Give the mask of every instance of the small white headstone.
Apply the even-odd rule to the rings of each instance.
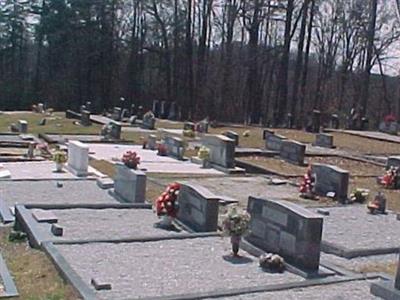
[[[70,141],[68,145],[68,167],[71,172],[78,176],[86,176],[88,175],[89,153],[89,147],[86,145],[78,141]]]

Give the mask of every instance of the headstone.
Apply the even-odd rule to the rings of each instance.
[[[266,140],[267,136],[270,135],[274,135],[275,133],[275,132],[269,129],[263,129],[263,140]]]
[[[31,159],[34,158],[34,154],[35,146],[36,144],[34,142],[30,142],[28,148],[27,157]]]
[[[176,102],[172,102],[170,105],[170,107],[168,117],[169,120],[176,120],[177,118],[177,106]]]
[[[141,127],[144,129],[154,130],[155,129],[155,125],[156,119],[154,114],[150,111],[143,116],[143,119]]]
[[[80,108],[80,113],[82,114],[83,111],[87,110],[87,107],[85,105],[81,105]]]
[[[90,115],[90,111],[86,110],[83,110],[81,113],[81,125],[84,126],[90,126],[91,124]]]
[[[196,131],[202,133],[208,133],[209,122],[207,118],[203,120],[196,124]]]
[[[320,254],[323,223],[323,217],[293,203],[286,201],[278,201],[249,197],[248,206],[248,211],[251,216],[250,227],[250,233],[246,238],[247,241],[266,252],[270,252],[278,254],[284,258],[287,262],[303,270],[314,273],[319,271]]]
[[[161,104],[160,118],[165,119],[167,119],[169,115],[169,113],[170,103],[166,101],[162,101]]]
[[[114,122],[110,122],[111,131],[110,135],[112,139],[120,140],[121,138],[122,124],[120,122],[112,121]]]
[[[329,134],[322,133],[319,133],[315,135],[315,139],[316,137],[314,145],[320,147],[329,148],[333,148],[333,136]]]
[[[183,160],[184,157],[185,147],[184,141],[181,138],[172,136],[165,136],[165,145],[167,149],[167,155],[175,158],[179,160]]]
[[[156,150],[157,148],[157,136],[155,135],[149,135],[147,141],[147,148],[151,150]]]
[[[400,125],[396,122],[384,122],[384,121],[380,123],[379,128],[380,131],[386,133],[394,135],[397,135],[400,130]]]
[[[19,131],[19,126],[18,126],[14,123],[13,122],[10,126],[10,131],[13,133],[18,133]]]
[[[339,118],[337,114],[332,114],[331,117],[331,124],[330,124],[331,126],[330,127],[334,129],[339,129],[340,125],[339,120]]]
[[[342,203],[346,203],[349,183],[349,172],[338,167],[330,165],[320,164],[312,164],[312,171],[316,177],[315,187],[315,191],[318,195],[325,196],[329,193],[334,193],[334,198]]]
[[[87,110],[91,112],[93,110],[92,103],[91,101],[87,101],[85,105]]]
[[[223,133],[223,135],[229,138],[234,140],[235,142],[235,146],[238,146],[239,144],[239,136],[236,132],[232,131],[227,131]]]
[[[191,122],[184,122],[184,125],[183,130],[190,130],[195,131],[195,124]]]
[[[312,115],[312,132],[317,133],[319,133],[321,125],[321,112],[318,110],[313,110]]]
[[[121,117],[122,111],[120,107],[114,107],[112,115],[112,119],[115,121],[121,121]]]
[[[144,111],[143,106],[139,106],[137,112],[137,118],[138,120],[142,120],[143,118]]]
[[[209,161],[211,164],[215,164],[222,167],[230,169],[231,168],[235,168],[235,141],[225,136],[221,135],[207,135],[202,138],[202,144],[206,147],[210,149]]]
[[[136,115],[132,115],[129,119],[129,124],[133,125],[136,124],[137,116]]]
[[[42,118],[39,122],[38,125],[41,126],[45,126],[47,121],[47,119],[46,118]]]
[[[365,117],[362,117],[361,120],[361,128],[359,128],[363,131],[365,131],[369,130],[369,119]]]
[[[218,225],[218,217],[219,197],[216,196],[204,187],[194,184],[183,182],[181,186],[178,198],[179,210],[177,218],[186,225],[198,232],[208,232],[217,231]]]
[[[25,120],[19,120],[18,122],[19,132],[21,133],[25,133],[23,134],[27,133],[28,129],[28,122]]]
[[[156,118],[160,118],[160,102],[157,100],[153,100],[152,112],[153,112]]]
[[[57,224],[52,224],[51,229],[51,231],[54,236],[59,236],[57,237],[63,236],[63,227]]]
[[[137,109],[135,104],[131,104],[130,111],[130,115],[132,116],[136,116],[137,112]]]
[[[268,132],[269,131],[265,131],[265,133],[266,149],[274,151],[280,151],[282,147],[282,142],[287,140],[287,138],[281,135]]]
[[[282,143],[280,151],[280,157],[289,162],[292,163],[299,165],[304,165],[304,159],[305,155],[306,145],[292,140],[283,140]]]
[[[400,258],[398,261],[397,269],[394,281],[392,280],[382,280],[377,282],[373,282],[371,285],[370,291],[373,295],[385,300],[396,300],[400,299]]]
[[[131,169],[127,167],[122,163],[116,163],[116,174],[114,184],[114,190],[115,194],[125,202],[132,203],[145,203],[146,183],[146,176],[144,172],[137,170]]]
[[[38,103],[38,104],[37,108],[39,113],[43,114],[45,112],[44,105],[43,103]]]
[[[126,108],[125,107],[122,111],[121,116],[122,121],[123,119],[130,118],[129,110]]]
[[[68,146],[68,165],[67,165],[71,172],[78,176],[87,176],[88,174],[89,153],[89,149],[88,145],[86,145],[78,141],[69,141]]]
[[[37,209],[32,212],[32,215],[37,222],[42,223],[49,223],[51,224],[56,223],[58,222],[58,218],[56,216],[52,211],[46,210]]]
[[[391,167],[400,167],[400,156],[389,156],[387,162],[386,169],[389,169]]]
[[[294,119],[292,114],[290,113],[288,113],[287,116],[286,127],[289,129],[293,128]]]

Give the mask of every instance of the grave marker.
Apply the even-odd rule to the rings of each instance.
[[[160,118],[164,119],[168,118],[169,114],[170,103],[166,101],[162,101],[161,104]]]
[[[89,151],[89,146],[77,141],[69,141],[68,146],[68,168],[71,172],[77,176],[87,176],[88,174]]]
[[[315,137],[315,141],[314,145],[319,147],[330,148],[334,148],[333,141],[333,135],[329,134],[322,133],[318,133]]]
[[[304,159],[305,155],[306,145],[303,144],[292,140],[283,140],[282,143],[280,151],[280,157],[289,162],[299,165],[304,165]]]
[[[335,193],[335,197],[333,197],[343,204],[347,201],[347,197],[349,182],[349,172],[338,167],[330,165],[322,164],[312,164],[312,172],[315,173],[316,179],[315,188],[315,192],[321,196],[325,196],[329,193],[333,192]]]
[[[19,120],[18,123],[18,129],[20,133],[22,133],[26,134],[28,130],[28,122],[25,120]]]
[[[152,110],[156,118],[159,118],[160,116],[160,102],[157,100],[153,100],[153,103]]]
[[[168,117],[169,120],[176,120],[177,118],[177,106],[176,102],[172,102],[170,105],[170,107]]]
[[[114,121],[121,121],[121,115],[122,111],[120,107],[114,107],[113,111],[112,118]]]
[[[222,135],[207,135],[202,138],[202,144],[206,147],[210,149],[209,162],[227,169],[235,168],[235,142],[234,140]]]
[[[82,110],[81,115],[81,125],[84,126],[89,126],[91,125],[90,114],[91,114],[90,111],[86,110]]]
[[[156,150],[157,146],[157,136],[155,135],[149,135],[147,142],[147,148],[151,150]]]
[[[146,183],[146,176],[144,172],[137,170],[131,169],[127,167],[122,163],[116,163],[116,174],[114,184],[114,193],[125,202],[134,203],[145,203]]]
[[[182,138],[171,136],[165,136],[165,143],[167,150],[167,155],[175,158],[179,160],[183,160],[185,148],[184,142]]]
[[[400,156],[390,156],[387,161],[387,163],[386,168],[389,169],[391,167],[400,167]]]
[[[238,146],[239,144],[239,136],[236,132],[232,131],[227,131],[223,133],[223,135],[235,141],[235,146]]]
[[[250,227],[250,233],[246,238],[246,240],[265,251],[279,254],[288,262],[308,272],[317,272],[319,268],[321,243],[323,223],[323,218],[319,215],[312,212],[302,207],[287,201],[278,201],[249,197],[248,207],[248,211],[251,216]]]
[[[398,262],[396,274],[394,281],[392,280],[382,280],[378,282],[372,282],[370,290],[371,294],[372,294],[385,300],[396,300],[400,299],[400,260],[399,258]]]
[[[271,131],[269,131],[265,130],[264,133],[266,144],[266,149],[274,151],[280,151],[282,147],[282,142],[286,140],[287,140],[287,138],[281,135],[277,134],[275,134]]]
[[[201,186],[185,182],[181,183],[181,187],[178,198],[178,202],[180,207],[177,218],[185,224],[196,231],[205,232],[217,231],[218,223],[218,214],[219,198],[207,189]]]

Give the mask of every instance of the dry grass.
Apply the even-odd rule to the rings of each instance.
[[[57,272],[56,269],[44,253],[40,251],[32,249],[25,243],[12,243],[8,241],[8,236],[11,228],[0,228],[0,246],[1,252],[15,281],[20,297],[12,299],[31,300],[51,300],[80,299],[72,287],[64,282]]]
[[[89,163],[90,166],[96,169],[102,173],[110,177],[110,178],[114,178],[116,173],[115,167],[112,163],[105,160],[96,160],[92,159]]]
[[[392,262],[394,263],[372,263],[356,269],[355,271],[359,272],[360,273],[371,273],[375,272],[380,273],[385,273],[390,275],[395,276],[397,268],[397,262]]]

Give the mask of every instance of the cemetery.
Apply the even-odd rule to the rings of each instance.
[[[400,191],[397,187],[400,146],[397,142],[371,136],[356,135],[340,129],[326,133],[314,133],[291,129],[223,125],[210,127],[203,122],[182,122],[165,120],[167,104],[155,103],[152,115],[143,110],[142,121],[131,125],[129,112],[116,109],[109,115],[86,114],[87,108],[66,117],[61,113],[24,113],[5,115],[8,121],[0,121],[0,175],[0,219],[1,223],[0,258],[0,298],[4,295],[25,299],[27,290],[23,283],[27,275],[19,274],[16,268],[20,259],[14,256],[11,249],[24,247],[30,257],[41,256],[37,260],[42,266],[25,266],[33,269],[47,266],[62,293],[61,299],[271,299],[319,299],[321,293],[347,299],[398,299],[384,297],[397,293],[395,282],[398,261],[400,232]],[[27,144],[25,136],[10,132],[9,124],[27,119],[28,127],[22,132],[31,136]],[[44,115],[47,120],[46,125],[35,125]]]

